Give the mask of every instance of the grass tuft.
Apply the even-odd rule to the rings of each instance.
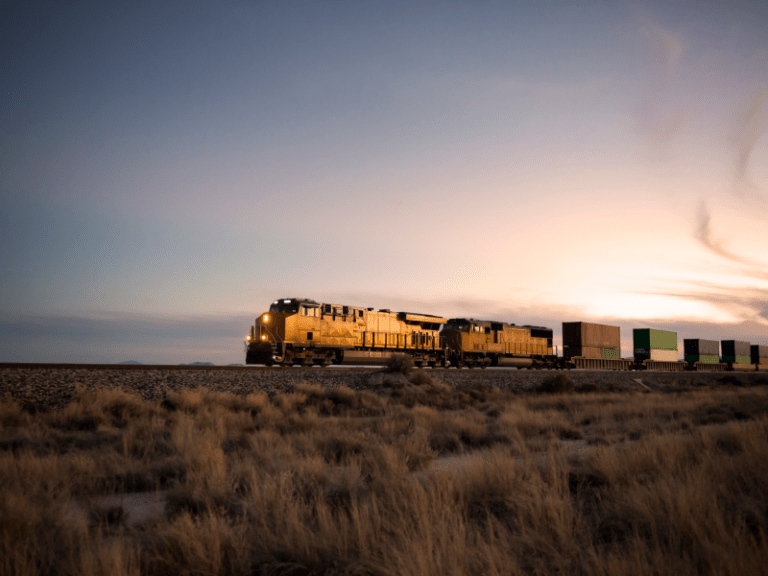
[[[408,354],[399,354],[392,354],[386,361],[384,371],[392,373],[398,373],[406,375],[410,373],[414,368],[414,362],[412,356]]]
[[[600,392],[601,388],[595,382],[589,382],[591,383],[586,383],[575,387],[575,391],[578,393],[593,393]]]
[[[538,385],[536,391],[541,394],[560,394],[574,391],[574,383],[568,375],[562,373],[545,380]]]

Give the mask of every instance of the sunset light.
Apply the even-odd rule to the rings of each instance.
[[[318,2],[7,3],[0,24],[0,50],[5,88],[0,109],[0,173],[2,245],[0,249],[0,361],[115,361],[135,357],[146,362],[242,362],[242,332],[278,298],[291,297],[444,316],[484,318],[549,326],[559,339],[563,321],[603,321],[622,326],[623,343],[640,324],[678,331],[681,338],[739,339],[768,344],[768,6],[747,0],[732,3],[604,2],[573,3],[465,2],[390,3]]]

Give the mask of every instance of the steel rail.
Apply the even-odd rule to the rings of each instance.
[[[118,364],[56,363],[0,362],[0,369],[23,370],[32,369],[105,370],[128,371],[134,370],[159,371],[272,371],[278,373],[282,371],[349,372],[373,372],[385,370],[385,365],[365,366],[344,366],[332,365],[324,367],[316,366],[295,366],[289,367],[254,365],[212,365]],[[681,373],[702,374],[715,372],[690,371],[692,372],[666,371],[661,370],[637,371],[587,368],[575,369],[531,368],[493,368],[483,369],[479,367],[458,369],[438,367],[434,368],[424,367],[412,369],[436,374],[445,372],[454,373],[465,373],[490,374],[495,372],[514,373],[578,373],[593,372],[602,373],[615,372],[640,374]],[[760,373],[764,370],[735,371],[740,374]],[[717,372],[724,374],[732,374],[735,372]]]
[[[303,367],[299,366],[286,368],[249,365],[183,365],[119,364],[98,364],[76,363],[20,363],[4,362],[0,364],[0,369],[63,369],[78,370],[82,369],[99,370],[145,370],[160,371],[165,370],[216,371],[225,370],[244,371],[255,370],[259,371],[266,370],[278,371],[283,370],[337,370],[360,371],[380,369],[382,367],[328,367],[324,368],[316,367]]]

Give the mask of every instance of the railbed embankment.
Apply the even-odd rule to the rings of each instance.
[[[378,390],[405,380],[401,375],[384,372],[381,368],[352,369],[346,368],[292,368],[288,369],[248,367],[240,369],[208,367],[204,369],[169,367],[88,367],[75,365],[71,367],[9,366],[0,367],[0,398],[10,396],[26,406],[46,410],[66,405],[73,396],[77,385],[87,388],[121,388],[134,392],[146,400],[162,400],[167,392],[203,386],[211,390],[243,395],[263,391],[270,395],[291,391],[300,381],[331,388],[343,386],[356,390]],[[729,385],[768,385],[768,375],[759,373],[678,373],[593,371],[481,370],[423,369],[431,378],[456,388],[474,388],[487,386],[519,392],[532,390],[545,381],[562,374],[567,375],[576,387],[595,383],[600,389],[647,389],[661,391],[674,391],[691,387]]]

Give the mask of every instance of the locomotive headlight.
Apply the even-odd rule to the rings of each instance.
[[[266,340],[266,335],[262,335],[261,338],[262,340]]]
[[[250,334],[246,336],[246,340],[250,341],[251,339],[251,338]]]
[[[269,319],[269,315],[268,314],[264,314],[263,318],[263,322],[266,323],[268,323]]]

